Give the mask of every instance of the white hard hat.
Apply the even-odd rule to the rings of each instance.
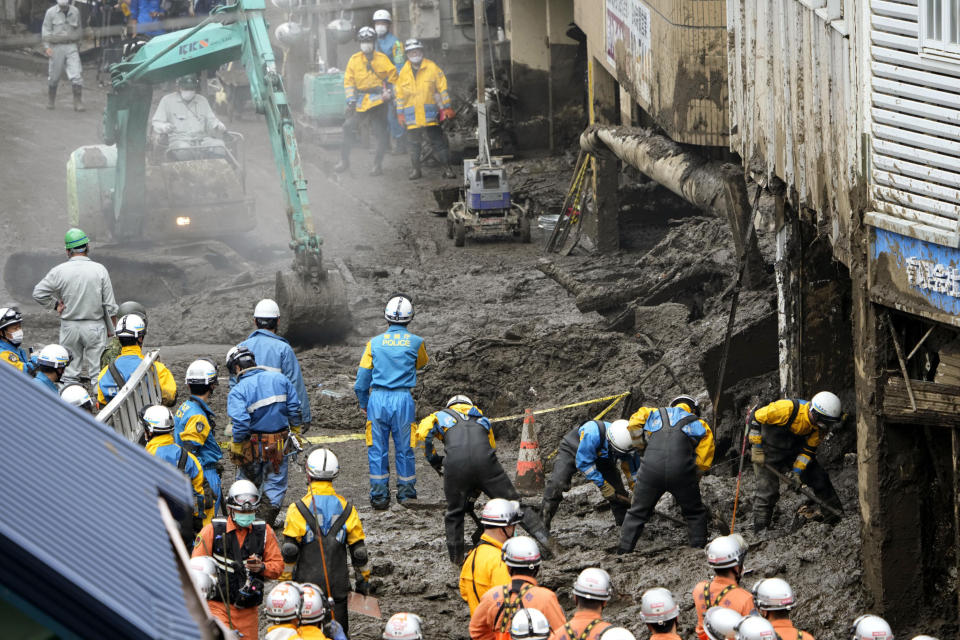
[[[146,327],[146,323],[142,316],[132,313],[122,316],[119,320],[116,326],[115,332],[117,337],[126,337],[139,338],[145,335]]]
[[[280,317],[280,312],[278,304],[274,300],[267,298],[259,301],[256,305],[253,314],[254,318],[265,319],[275,319]]]
[[[873,615],[867,614],[859,617],[854,621],[850,638],[852,640],[894,640],[894,635],[889,625],[883,618]]]
[[[735,640],[778,640],[778,636],[771,623],[766,619],[757,615],[746,616],[737,626]]]
[[[399,324],[403,325],[408,323],[414,318],[414,309],[411,301],[406,296],[398,295],[391,298],[386,305],[384,313],[385,319],[392,324]]]
[[[0,309],[0,331],[11,325],[22,323],[23,316],[16,307],[4,307]]]
[[[629,453],[635,449],[634,440],[629,428],[629,421],[625,419],[621,419],[613,422],[606,428],[606,438],[611,448],[618,453],[625,455]]]
[[[228,352],[225,359],[226,367],[232,371],[233,366],[239,365],[241,369],[253,366],[255,366],[255,357],[252,351],[246,346],[241,344],[233,347]]]
[[[42,348],[38,354],[37,361],[39,365],[56,369],[66,367],[72,359],[68,350],[64,347],[58,344],[49,344]]]
[[[517,524],[522,518],[519,502],[500,498],[493,498],[484,505],[481,515],[481,524],[490,526],[503,527]]]
[[[505,564],[509,567],[514,567],[534,569],[540,566],[541,562],[541,554],[538,544],[533,538],[526,536],[518,536],[507,539],[502,546],[502,558]]]
[[[301,592],[302,603],[301,614],[301,620],[308,624],[322,619],[327,611],[327,604],[324,596],[319,586],[312,583],[301,583]]]
[[[141,418],[141,423],[145,430],[152,434],[168,433],[173,431],[174,427],[174,421],[173,416],[167,407],[159,405],[153,405],[145,408],[142,413]]]
[[[842,414],[842,407],[840,399],[834,394],[826,391],[822,391],[813,396],[810,405],[811,418],[818,426],[823,426],[840,421]]]
[[[735,629],[744,617],[739,613],[731,609],[724,607],[715,606],[708,609],[704,615],[703,622],[703,627],[706,634],[710,640],[732,640],[735,635]]]
[[[680,395],[673,399],[670,404],[671,407],[677,407],[682,404],[687,406],[692,414],[700,416],[701,408],[699,403],[696,399],[689,395]]]
[[[199,359],[192,362],[188,367],[185,374],[185,383],[189,385],[205,385],[209,386],[215,384],[217,381],[218,374],[216,365],[208,359]]]
[[[255,511],[260,503],[260,491],[254,483],[245,479],[234,481],[227,494],[226,504],[228,508],[248,512]]]
[[[382,636],[383,640],[422,640],[421,621],[420,617],[415,614],[406,612],[394,614],[387,622]]]
[[[416,49],[423,49],[423,45],[419,39],[413,38],[405,40],[404,49],[405,52],[409,52]]]
[[[671,592],[667,588],[658,587],[649,589],[642,594],[641,603],[641,618],[644,623],[649,624],[660,624],[677,618],[679,613],[677,605]]]
[[[574,583],[573,588],[573,593],[578,596],[589,599],[606,601],[610,599],[611,593],[611,580],[609,575],[605,570],[598,568],[587,568],[580,573]]]
[[[305,463],[305,470],[307,475],[314,480],[333,480],[338,476],[340,469],[339,463],[335,454],[327,448],[317,448],[309,454]]]
[[[363,26],[358,30],[357,35],[358,40],[362,41],[367,40],[375,40],[377,36],[375,30],[368,26]]]
[[[392,20],[389,10],[381,9],[374,12],[372,20],[375,22],[380,21],[386,21],[391,22]]]
[[[785,580],[778,578],[768,578],[759,581],[754,585],[753,590],[756,604],[759,610],[767,611],[780,610],[791,610],[795,604],[795,598],[793,590]]]
[[[938,640],[938,639],[928,635],[918,635],[911,639],[913,640]]]
[[[466,404],[471,406],[475,406],[473,402],[467,395],[458,394],[450,398],[447,402],[445,406],[449,408],[457,404]]]
[[[92,408],[92,400],[88,392],[82,385],[75,384],[65,386],[60,393],[61,399],[70,404],[82,408]]]
[[[514,615],[511,621],[510,634],[512,640],[547,640],[551,633],[550,625],[544,614],[540,610],[532,608],[520,608]]]
[[[263,604],[266,617],[270,620],[276,622],[283,622],[296,619],[300,615],[301,601],[301,593],[295,584],[290,582],[281,582],[272,589],[264,600]]]
[[[599,637],[602,640],[636,640],[636,638],[632,632],[622,627],[613,627],[611,626],[604,630]]]
[[[732,536],[720,536],[709,543],[706,548],[707,561],[710,566],[716,569],[735,567],[741,565],[745,556],[744,550],[742,544],[736,537]]]
[[[209,556],[198,556],[190,558],[189,565],[194,582],[204,596],[208,597],[216,582],[216,578],[217,566],[215,560]]]

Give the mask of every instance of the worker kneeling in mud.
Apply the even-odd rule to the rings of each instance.
[[[821,440],[821,429],[828,429],[842,421],[841,401],[832,392],[819,392],[810,401],[787,399],[779,400],[753,410],[747,418],[750,429],[751,457],[757,476],[754,509],[754,531],[759,532],[770,526],[774,508],[779,498],[779,478],[775,470],[784,473],[788,472],[798,482],[808,485],[820,500],[842,512],[842,505],[826,471],[820,466],[815,456]],[[804,513],[811,518],[822,518],[832,524],[839,520],[838,516],[828,513],[820,514],[818,509],[808,509]]]
[[[443,478],[447,509],[445,516],[446,539],[450,561],[460,567],[464,558],[464,516],[467,511],[473,512],[475,502],[481,491],[489,497],[520,501],[520,496],[496,456],[494,435],[489,421],[466,395],[456,395],[449,399],[445,408],[435,412],[420,422],[417,431],[417,439],[423,441],[427,461]],[[549,554],[549,537],[545,527],[536,512],[529,508],[523,508],[521,526],[531,534]],[[445,456],[437,455],[434,443],[435,439],[443,443]]]
[[[357,511],[350,501],[335,492],[332,482],[340,473],[339,461],[333,452],[325,448],[317,448],[308,455],[305,465],[305,471],[310,483],[308,493],[299,501],[288,507],[281,551],[285,562],[285,574],[289,573],[295,581],[314,583],[330,591],[327,595],[333,599],[333,619],[341,625],[345,633],[349,633],[347,600],[350,592],[350,583],[347,556],[349,552],[356,579],[355,591],[364,595],[370,594],[368,559],[363,528]]]
[[[542,502],[541,515],[548,530],[565,492],[570,489],[573,476],[578,470],[597,486],[605,499],[609,502],[617,525],[621,525],[630,502],[630,498],[616,464],[618,460],[627,463],[628,474],[632,474],[639,466],[639,458],[626,420],[611,422],[591,420],[572,430],[565,435],[558,449],[552,473],[547,483]]]
[[[708,516],[700,494],[699,479],[712,465],[715,447],[712,433],[708,424],[699,417],[700,405],[690,396],[681,395],[673,400],[668,408],[641,407],[629,418],[631,433],[642,433],[645,450],[636,478],[633,500],[624,520],[617,553],[627,553],[633,550],[660,497],[667,491],[673,495],[687,523],[689,546],[701,549],[706,544]]]
[[[226,131],[225,125],[217,118],[205,97],[198,94],[200,79],[195,75],[188,75],[177,79],[177,91],[165,95],[159,102],[152,119],[153,130],[159,135],[166,135],[168,142],[168,155],[175,160],[188,160],[205,158],[226,157],[226,148],[224,142],[213,134],[221,134]]]

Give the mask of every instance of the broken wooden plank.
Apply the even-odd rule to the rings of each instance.
[[[933,426],[960,427],[960,387],[946,385],[925,381],[911,380],[910,384],[916,405],[916,411],[912,409],[910,398],[903,377],[892,376],[888,378],[883,388],[883,396],[882,409],[884,417],[889,421]]]

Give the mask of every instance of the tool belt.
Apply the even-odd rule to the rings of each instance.
[[[283,462],[285,448],[289,434],[288,430],[285,429],[275,433],[253,433],[250,438],[249,445],[251,451],[252,459],[270,463],[273,467],[274,473],[278,473]]]

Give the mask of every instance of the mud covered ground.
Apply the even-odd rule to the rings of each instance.
[[[542,232],[534,231],[534,244],[524,246],[515,239],[472,241],[459,250],[446,237],[444,220],[429,212],[436,207],[430,189],[441,184],[434,168],[422,182],[408,183],[406,157],[388,156],[383,179],[368,179],[366,152],[355,151],[353,172],[339,176],[330,172],[337,155],[303,132],[301,142],[315,220],[325,240],[325,256],[342,260],[358,281],[349,290],[356,328],[342,343],[298,352],[314,412],[313,435],[357,435],[363,426],[351,389],[365,340],[383,329],[382,306],[389,293],[402,290],[413,296],[418,314],[410,329],[425,337],[431,357],[415,392],[420,417],[439,407],[451,394],[467,393],[492,417],[632,391],[631,404],[660,404],[683,392],[700,396],[712,417],[705,377],[717,364],[709,357],[725,331],[735,251],[722,222],[702,217],[654,187],[639,186],[623,223],[625,251],[607,256],[552,257],[553,262],[593,290],[647,281],[660,293],[643,306],[679,303],[635,314],[623,308],[581,314],[568,292],[538,270]],[[252,331],[251,311],[257,299],[271,294],[274,273],[289,263],[279,189],[261,121],[250,114],[230,126],[247,134],[249,183],[257,198],[258,230],[244,236],[227,233],[172,283],[151,282],[150,272],[115,276],[115,286],[129,296],[150,295],[148,348],[158,348],[179,381],[189,361],[204,355],[221,360],[228,347]],[[467,638],[468,611],[457,591],[458,570],[446,560],[440,480],[418,454],[418,491],[427,508],[411,511],[393,504],[387,512],[374,512],[368,505],[366,451],[361,439],[330,444],[341,460],[342,473],[335,486],[358,506],[367,535],[377,593],[385,615],[406,609],[424,617],[426,638]],[[799,596],[796,623],[818,637],[839,638],[867,605],[861,583],[857,494],[852,429],[829,438],[821,451],[848,514],[835,528],[814,522],[797,529],[793,516],[800,499],[784,491],[773,531],[762,540],[746,534],[752,546],[747,562],[748,585],[764,576],[786,576]],[[59,260],[65,205],[63,164],[72,148],[95,142],[103,96],[89,90],[87,114],[39,110],[43,82],[38,78],[0,69],[0,131],[5,141],[0,157],[23,171],[3,173],[0,219],[7,248],[32,249]],[[681,598],[682,636],[692,637],[695,618],[690,590],[707,572],[702,551],[685,547],[685,531],[662,516],[650,522],[633,555],[613,556],[619,533],[598,492],[578,478],[553,523],[559,557],[544,564],[542,582],[557,591],[567,612],[573,610],[570,589],[577,572],[590,565],[609,570],[617,590],[606,616],[645,637],[638,618],[642,590],[665,585]],[[776,391],[775,354],[741,351],[728,365],[738,382],[725,392],[717,433],[719,446],[715,470],[701,482],[705,500],[717,514],[729,521],[736,483],[735,450],[744,408],[757,396],[769,398]],[[550,455],[565,432],[603,409],[602,404],[543,415],[537,421],[542,456],[549,472]],[[763,343],[749,330],[775,311],[775,292],[768,286],[741,294],[737,326],[755,352]],[[6,282],[1,297],[19,302],[26,315],[27,343],[39,344],[56,339],[56,319],[14,292],[25,284]],[[514,174],[533,188],[548,180],[564,184],[572,171],[572,156],[518,164]],[[506,469],[514,469],[520,420],[496,423],[501,459]],[[671,285],[675,269],[700,263],[716,266],[708,278]],[[381,622],[354,616],[351,621],[354,638],[379,638]],[[738,523],[749,521],[754,478],[747,471],[741,491]],[[301,497],[306,486],[300,469],[292,472],[287,502]],[[226,384],[213,399],[223,430]],[[657,510],[677,517],[679,512],[667,496]],[[38,191],[27,175],[44,175],[49,188]],[[138,247],[139,256],[156,256],[159,247]],[[760,245],[769,259],[771,238],[763,236]],[[539,199],[554,203],[557,194],[547,191]],[[895,630],[907,638],[919,628]],[[608,415],[619,418],[623,404]]]

